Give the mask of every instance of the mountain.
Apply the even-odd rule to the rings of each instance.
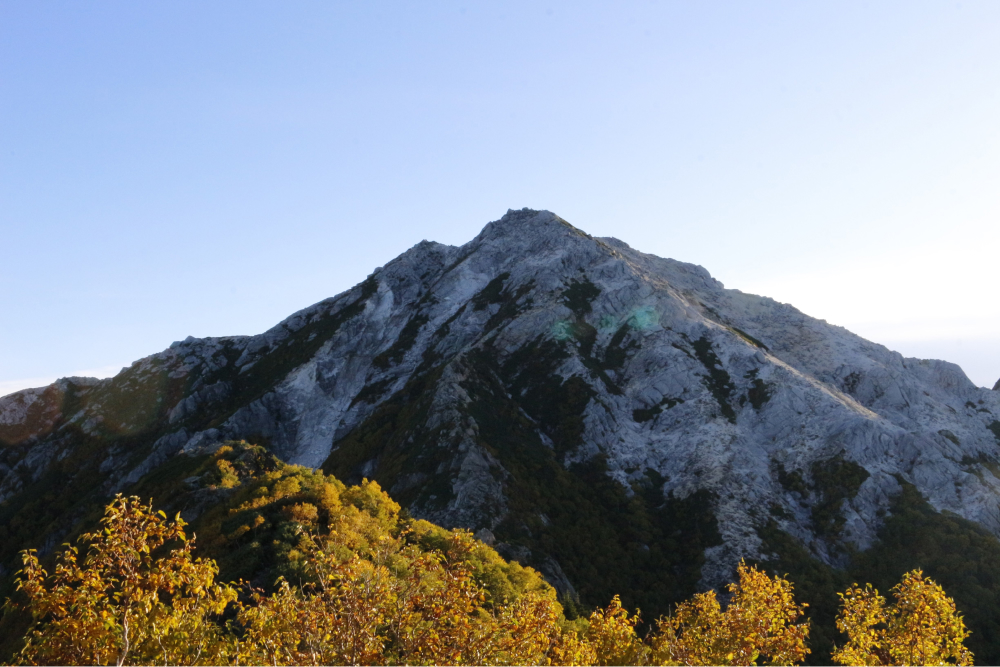
[[[506,557],[537,567],[562,594],[588,605],[604,604],[615,593],[654,616],[691,592],[728,582],[741,556],[801,576],[803,593],[837,584],[873,555],[901,565],[918,553],[910,535],[939,535],[933,548],[1000,555],[1000,392],[974,386],[957,365],[942,361],[911,359],[773,300],[725,288],[701,267],[638,252],[615,238],[593,238],[548,211],[509,211],[461,248],[422,241],[348,291],[296,313],[262,335],[184,340],[106,380],[70,378],[0,398],[0,575],[10,577],[18,548],[57,546],[98,502],[147,481],[180,456],[205,454],[225,440],[248,440],[285,461],[331,472],[350,484],[373,478],[413,515],[448,528],[466,526]],[[1000,577],[984,570],[970,586],[1000,597]]]

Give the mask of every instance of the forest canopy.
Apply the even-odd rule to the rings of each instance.
[[[723,600],[712,590],[677,604],[669,615],[641,624],[641,611],[624,609],[617,595],[604,607],[569,620],[553,589],[535,570],[507,561],[466,531],[445,529],[409,517],[374,481],[348,487],[330,475],[277,461],[261,447],[228,442],[195,471],[228,500],[204,509],[197,540],[178,513],[172,518],[137,497],[116,496],[93,529],[62,550],[47,568],[35,551],[23,551],[16,592],[6,607],[26,620],[13,661],[23,664],[538,664],[799,664],[807,657],[810,624],[789,580],[741,562]],[[913,570],[892,591],[892,605],[872,587],[854,585],[842,593],[837,625],[845,639],[832,655],[840,664],[972,664],[964,621],[942,587]],[[201,553],[221,554],[218,561]]]

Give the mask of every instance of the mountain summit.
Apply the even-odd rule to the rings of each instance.
[[[841,568],[872,545],[900,493],[912,487],[934,511],[946,511],[1000,535],[1000,392],[975,387],[956,364],[908,358],[768,298],[725,288],[700,267],[639,252],[615,238],[593,238],[548,211],[510,211],[461,248],[423,241],[345,292],[301,311],[259,336],[185,339],[103,381],[72,378],[0,398],[0,498],[6,506],[41,512],[37,531],[55,545],[78,517],[71,503],[57,512],[34,499],[55,488],[94,498],[125,490],[178,457],[210,450],[224,440],[243,439],[265,446],[284,460],[333,473],[349,482],[373,478],[414,515],[448,527],[467,527],[506,556],[537,567],[561,592],[598,603],[621,591],[652,612],[693,590],[726,582],[740,557],[766,562],[796,552],[824,567]]]

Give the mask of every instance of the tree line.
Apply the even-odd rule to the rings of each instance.
[[[294,466],[284,466],[243,487],[218,532],[251,540],[270,519],[264,509],[283,515],[282,530],[292,531],[278,581],[218,582],[219,564],[196,555],[194,539],[179,514],[172,519],[136,497],[117,496],[106,508],[98,528],[63,549],[48,572],[35,551],[25,551],[8,610],[31,617],[15,661],[21,664],[465,664],[733,665],[802,663],[808,653],[809,624],[804,605],[795,602],[793,582],[741,562],[723,600],[713,591],[697,594],[646,626],[616,598],[588,615],[568,621],[553,589],[535,571],[506,561],[466,531],[447,531],[419,521],[400,521],[400,508],[372,481],[354,487]],[[905,574],[887,598],[869,585],[853,585],[841,594],[837,627],[847,639],[831,653],[838,665],[972,664],[973,655],[963,645],[969,633],[954,603],[937,583],[915,570]],[[241,485],[240,458],[230,461],[224,447],[214,459],[213,487],[232,491]]]

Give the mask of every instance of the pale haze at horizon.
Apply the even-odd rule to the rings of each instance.
[[[69,375],[106,376],[183,338],[260,333],[301,308],[347,289],[422,239],[462,245],[509,208],[548,208],[594,236],[615,236],[642,251],[702,265],[729,288],[770,296],[907,355],[958,362],[977,385],[991,387],[1000,375],[1000,300],[996,296],[1000,242],[1000,3],[464,3],[335,5],[331,3],[31,3],[0,0],[0,380],[0,395]]]

